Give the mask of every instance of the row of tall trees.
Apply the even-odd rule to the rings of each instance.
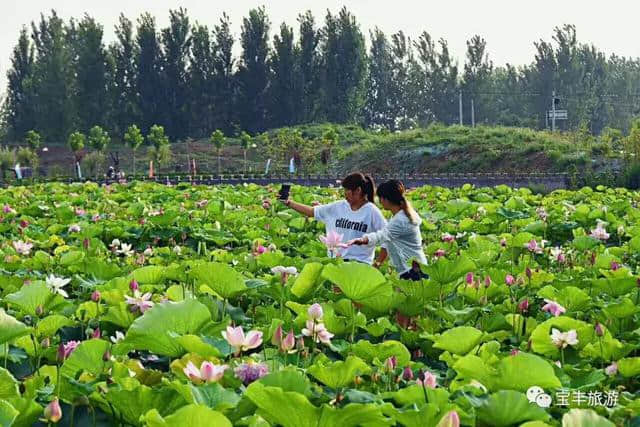
[[[436,40],[426,31],[413,40],[401,31],[389,36],[376,28],[366,38],[355,17],[345,7],[337,13],[328,12],[320,24],[310,11],[299,15],[296,30],[286,22],[274,29],[264,8],[252,9],[242,22],[239,40],[234,39],[228,15],[223,15],[213,27],[194,22],[183,8],[169,11],[169,27],[159,29],[153,16],[143,13],[135,23],[122,14],[115,28],[116,40],[106,47],[103,27],[90,16],[64,22],[54,11],[22,30],[12,56],[3,113],[6,136],[11,140],[22,140],[29,130],[37,130],[47,140],[64,141],[74,131],[86,132],[97,125],[119,136],[134,122],[147,134],[153,124],[163,125],[171,139],[208,136],[217,128],[228,134],[243,129],[253,134],[270,128],[312,122],[355,123],[394,130],[439,121],[449,124],[459,122],[459,94],[462,94],[464,122],[469,124],[472,105],[476,123],[545,127],[545,112],[550,109],[553,90],[559,95],[558,108],[568,109],[568,128],[586,127],[596,134],[607,126],[626,129],[640,108],[640,60],[606,55],[593,46],[577,42],[575,26],[556,27],[551,41],[535,41],[536,53],[531,65],[495,67],[490,59],[486,42],[480,35],[469,39],[464,63],[459,64],[451,54],[445,39]],[[239,43],[240,56],[234,56],[234,44]]]

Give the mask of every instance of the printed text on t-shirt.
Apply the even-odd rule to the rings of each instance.
[[[365,233],[367,232],[368,225],[363,222],[357,222],[351,221],[345,218],[340,218],[336,220],[335,227],[338,228],[349,229]]]

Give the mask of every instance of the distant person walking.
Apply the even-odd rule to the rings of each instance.
[[[402,182],[397,180],[390,180],[378,186],[377,193],[383,208],[392,212],[393,216],[385,227],[377,231],[368,233],[361,237],[350,241],[347,245],[386,245],[391,263],[399,274],[401,279],[418,281],[426,277],[422,272],[419,264],[427,265],[427,260],[422,247],[422,238],[420,232],[421,219],[412,207],[410,203],[405,197],[405,188]]]
[[[374,203],[375,189],[373,180],[370,176],[359,173],[353,173],[342,179],[342,186],[345,190],[344,195],[345,199],[325,205],[310,206],[295,202],[289,199],[282,201],[285,205],[302,214],[315,219],[325,224],[327,233],[335,232],[342,235],[345,241],[359,238],[368,233],[378,231],[384,228],[386,221],[378,208]],[[374,264],[375,246],[352,246],[338,249],[339,255],[345,260],[362,262],[379,267],[387,257],[387,252],[384,246]]]

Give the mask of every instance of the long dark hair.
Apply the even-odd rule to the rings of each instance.
[[[377,189],[378,196],[387,200],[393,204],[400,207],[412,223],[417,224],[418,216],[410,203],[405,197],[405,188],[403,183],[398,180],[389,180],[379,185]]]
[[[374,204],[375,190],[375,186],[373,178],[369,175],[367,175],[357,172],[359,173],[353,173],[349,175],[342,180],[342,187],[346,189],[354,191],[358,188],[360,188],[368,201]]]

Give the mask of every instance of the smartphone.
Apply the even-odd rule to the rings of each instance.
[[[291,186],[291,184],[282,184],[281,189],[280,189],[278,198],[281,200],[286,200],[289,198],[289,194]]]

